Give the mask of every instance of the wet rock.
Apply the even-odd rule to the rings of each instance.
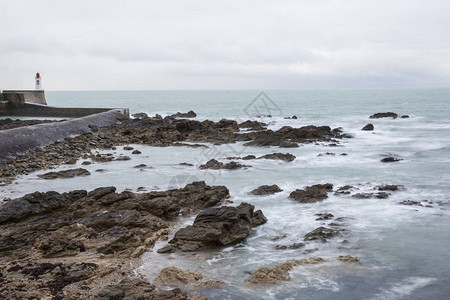
[[[213,170],[224,169],[233,170],[247,167],[251,167],[250,166],[238,163],[239,162],[232,161],[228,163],[225,164],[214,159],[210,159],[206,164],[202,165],[199,166],[199,169],[215,169]]]
[[[370,116],[369,118],[373,119],[382,118],[387,118],[389,117],[395,119],[398,117],[398,114],[397,114],[393,112],[386,112],[384,113],[376,113]]]
[[[329,220],[334,218],[334,215],[330,213],[317,213],[319,214],[314,214],[320,218],[316,218],[316,220]]]
[[[357,257],[351,256],[352,255],[347,255],[345,256],[340,256],[336,259],[339,261],[349,263],[359,263],[360,261],[361,260]]]
[[[70,178],[78,176],[87,176],[91,173],[87,170],[82,168],[78,168],[76,169],[72,169],[55,172],[50,172],[43,174],[37,175],[39,178],[46,179],[69,178]]]
[[[131,158],[127,156],[120,156],[115,158],[114,157],[114,161],[126,161],[131,160]]]
[[[375,197],[379,199],[386,199],[388,198],[390,194],[385,192],[377,192],[379,193],[375,193]]]
[[[129,146],[124,146],[123,149],[124,150],[130,151],[134,149],[133,147]]]
[[[145,164],[140,164],[133,167],[134,168],[145,168],[148,166]]]
[[[179,165],[184,166],[193,166],[193,164],[188,163],[184,162],[183,163],[179,163]]]
[[[264,123],[255,121],[246,120],[248,121],[243,122],[238,125],[240,129],[241,128],[248,128],[251,130],[262,130],[266,129],[267,125],[268,124]]]
[[[374,193],[357,193],[351,196],[354,198],[361,199],[369,199],[373,197]]]
[[[256,227],[265,223],[268,221],[266,217],[264,215],[261,210],[258,210],[254,212],[252,218],[252,226],[255,227]]]
[[[307,186],[304,190],[298,189],[290,193],[290,198],[303,203],[311,203],[315,202],[320,201],[327,198],[328,197],[327,192],[331,192],[333,187],[333,185],[328,183],[326,184],[319,184],[311,186]]]
[[[93,164],[89,161],[84,161],[83,160],[82,165],[88,165]]]
[[[138,150],[134,150],[133,152],[132,150],[132,154],[141,154],[142,152]]]
[[[263,185],[251,191],[251,194],[256,195],[268,195],[277,193],[283,191],[283,190],[276,185]]]
[[[409,115],[402,115],[401,118],[409,118]]]
[[[322,258],[318,257],[312,257],[312,258],[297,260],[292,260],[276,265],[272,267],[262,267],[258,269],[253,273],[248,281],[253,284],[273,284],[277,283],[281,281],[287,281],[292,280],[289,273],[294,267],[302,265],[313,264],[317,264],[326,262],[326,260]]]
[[[140,112],[142,113],[138,113],[132,114],[133,117],[137,119],[144,119],[149,117],[146,113]]]
[[[243,203],[236,207],[232,207],[224,206],[216,208],[209,208],[198,214],[193,224],[177,231],[173,239],[168,243],[183,251],[193,251],[215,247],[237,244],[246,238],[252,232],[252,228],[256,225],[253,223],[254,217],[254,206],[247,203]]]
[[[419,201],[406,200],[402,201],[398,203],[402,205],[415,206],[423,206],[421,202]]]
[[[78,159],[72,158],[70,158],[66,160],[65,163],[66,164],[76,164],[77,160]]]
[[[213,280],[209,279],[210,280],[203,280],[194,284],[194,287],[201,289],[202,289],[221,288],[229,285],[228,283],[221,281],[217,280]]]
[[[354,188],[353,186],[349,185],[344,185],[346,186],[339,187],[334,194],[337,195],[348,194],[352,193],[349,191]]]
[[[388,157],[386,157],[382,159],[381,158],[381,162],[385,163],[396,162],[403,160],[403,159],[390,156]]]
[[[305,244],[303,243],[293,243],[295,244],[287,245],[276,245],[275,248],[277,250],[295,249],[297,249],[305,246]]]
[[[327,242],[327,240],[336,236],[339,235],[339,230],[335,230],[330,228],[320,227],[308,233],[304,236],[304,241],[308,241],[317,240],[324,242]]]
[[[393,191],[404,190],[404,186],[402,185],[383,185],[375,187],[380,191]]]
[[[374,125],[369,123],[370,124],[365,125],[361,130],[366,131],[373,131],[374,129]]]
[[[202,273],[198,272],[190,272],[182,270],[176,267],[167,267],[162,269],[154,281],[155,284],[167,286],[184,286],[190,283],[195,283],[203,279]]]
[[[271,154],[267,154],[258,158],[259,159],[275,159],[282,160],[287,162],[291,162],[292,161],[296,158],[294,155],[287,153],[275,153]]]

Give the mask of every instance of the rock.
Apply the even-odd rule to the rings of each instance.
[[[36,175],[39,177],[43,179],[49,179],[66,178],[70,178],[78,176],[86,176],[90,175],[90,172],[85,169],[81,168],[76,168],[78,169],[73,169],[65,170],[57,172],[49,172],[44,174]]]
[[[256,227],[263,224],[267,222],[267,218],[264,215],[261,210],[258,210],[254,212],[252,218],[252,226],[255,227]]]
[[[167,245],[157,250],[157,253],[171,253],[175,251],[176,250],[172,245],[168,244]]]
[[[345,255],[347,256],[340,256],[336,259],[339,261],[349,263],[359,263],[360,261],[361,260],[357,257],[354,257],[350,255]]]
[[[193,118],[197,117],[197,115],[194,111],[190,110],[190,111],[186,113],[182,113],[178,112],[176,114],[172,115],[172,117],[181,118]]]
[[[375,187],[380,191],[394,191],[403,190],[404,188],[404,186],[402,185],[382,185]]]
[[[277,250],[295,249],[297,249],[305,246],[305,244],[303,243],[293,243],[295,244],[287,245],[276,245],[275,248]]]
[[[188,163],[184,162],[183,163],[179,163],[179,165],[184,166],[193,166],[193,164]]]
[[[127,156],[120,156],[115,158],[114,157],[114,161],[124,161],[131,160],[131,158]]]
[[[132,277],[130,278],[126,278],[115,284],[108,285],[101,289],[93,299],[98,300],[125,299],[152,299],[156,298],[154,291],[155,290],[155,286],[144,280],[136,277]]]
[[[93,164],[89,161],[84,161],[83,160],[82,165],[88,165]]]
[[[221,281],[217,280],[213,280],[209,279],[211,280],[205,280],[198,282],[194,284],[195,287],[201,289],[220,288],[230,285],[228,283]],[[206,297],[205,300],[207,300]]]
[[[133,167],[134,168],[145,168],[148,166],[145,164],[140,164]]]
[[[66,159],[65,164],[76,164],[77,160],[76,158],[71,158],[67,160]]]
[[[334,218],[334,215],[330,213],[317,213],[319,214],[314,214],[320,218],[316,218],[316,220],[329,220]]]
[[[274,194],[282,191],[284,190],[280,189],[277,185],[263,185],[251,191],[250,193],[254,195],[265,195]]]
[[[140,112],[142,113],[138,113],[132,114],[133,117],[137,119],[144,119],[149,117],[146,113]]]
[[[330,184],[316,184],[318,185],[308,186],[303,190],[299,189],[295,190],[296,191],[291,192],[289,197],[300,202],[305,203],[311,203],[315,202],[320,201],[327,198],[328,197],[327,192],[331,192],[334,185]]]
[[[398,116],[398,114],[391,112],[386,112],[384,113],[376,113],[370,116],[369,118],[374,119],[381,118],[385,118],[390,117],[394,119],[396,119]]]
[[[297,260],[292,260],[276,265],[272,267],[262,267],[256,270],[247,281],[253,284],[272,284],[277,283],[281,281],[289,281],[291,278],[289,273],[295,266],[311,264],[317,264],[322,263],[327,261],[322,258],[318,257],[312,257],[312,258]]]
[[[396,157],[388,156],[390,157],[386,157],[382,159],[381,158],[381,162],[386,163],[393,162],[397,162],[402,160],[404,159],[398,158],[394,158]]]
[[[198,272],[192,272],[184,271],[176,267],[167,267],[162,269],[158,275],[154,280],[155,284],[167,286],[184,286],[190,283],[195,283],[199,281],[203,278],[202,274]]]
[[[129,151],[134,149],[134,148],[130,146],[127,146],[123,147],[123,150],[128,150]]]
[[[323,242],[327,242],[327,239],[333,238],[339,234],[338,230],[331,229],[331,228],[320,227],[308,233],[304,236],[304,241],[306,241],[319,240]]]
[[[344,185],[346,186],[339,187],[334,194],[336,195],[349,194],[350,194],[350,190],[354,188],[353,186],[349,185]]]
[[[213,170],[224,169],[233,170],[241,168],[250,167],[250,166],[238,163],[238,162],[231,161],[231,162],[225,164],[214,159],[210,159],[206,164],[202,165],[199,166],[199,169],[215,169]]]
[[[275,159],[282,160],[287,162],[291,162],[292,161],[296,158],[294,155],[287,153],[275,153],[271,154],[267,154],[258,158],[259,159]]]
[[[401,118],[409,118],[409,115],[402,115]]]
[[[141,154],[142,152],[138,150],[134,150],[133,152],[132,150],[132,154]]]
[[[241,128],[248,128],[251,130],[262,130],[266,129],[267,124],[265,123],[254,121],[246,120],[248,121],[243,122],[238,125],[240,129]]]
[[[197,250],[236,244],[245,239],[252,231],[252,229],[255,225],[253,222],[254,214],[254,206],[247,203],[243,203],[236,207],[232,207],[224,206],[216,208],[209,208],[198,214],[193,224],[177,231],[173,239],[168,243],[183,251],[197,251]]]
[[[373,131],[374,129],[374,125],[369,123],[370,124],[365,125],[361,130],[366,131]]]
[[[415,206],[423,206],[421,202],[419,201],[406,200],[402,201],[398,203],[402,205]]]

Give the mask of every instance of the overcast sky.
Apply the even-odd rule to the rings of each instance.
[[[43,0],[0,0],[0,89],[34,89],[34,72],[41,72],[45,90],[113,90],[196,89],[267,89],[344,88],[383,88],[450,87],[450,0],[358,0],[236,1],[232,0],[222,1],[185,0],[145,1],[130,0],[124,1],[99,0],[79,1]]]

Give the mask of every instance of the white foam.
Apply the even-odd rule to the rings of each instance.
[[[373,300],[391,300],[404,299],[409,296],[412,295],[415,290],[425,287],[431,284],[437,280],[435,278],[421,277],[409,277],[400,282],[394,284],[386,290],[384,290],[380,293],[375,295],[368,299]]]

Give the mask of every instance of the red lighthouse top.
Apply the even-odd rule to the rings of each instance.
[[[36,74],[36,78],[40,78],[40,73],[38,71]]]

